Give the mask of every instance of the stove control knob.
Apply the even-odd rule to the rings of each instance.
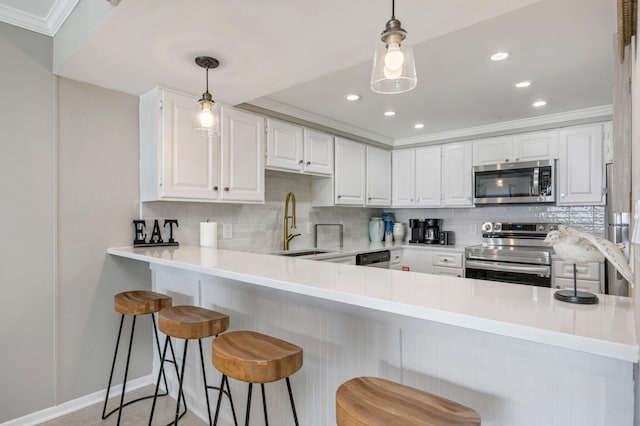
[[[500,232],[501,230],[502,224],[500,223],[494,223],[494,231],[496,232]]]
[[[483,233],[484,232],[487,233],[492,231],[493,229],[493,223],[491,222],[486,222],[484,223],[483,223],[481,228]]]

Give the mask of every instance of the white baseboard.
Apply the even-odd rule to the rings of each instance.
[[[29,426],[39,424],[87,407],[99,403],[103,403],[107,389],[104,389],[58,405],[17,418],[1,424],[1,426]],[[147,375],[127,382],[126,392],[129,392],[144,387],[153,383],[152,375]],[[121,395],[122,389],[122,385],[117,385],[112,387],[110,397]]]

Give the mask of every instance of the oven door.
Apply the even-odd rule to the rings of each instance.
[[[470,278],[501,282],[544,287],[551,287],[551,268],[547,265],[540,265],[520,264],[486,261],[466,260],[465,265],[465,277]]]

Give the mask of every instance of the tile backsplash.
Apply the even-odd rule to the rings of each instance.
[[[147,220],[147,224],[154,219],[178,219],[179,226],[175,231],[174,238],[183,245],[199,245],[199,224],[208,220],[218,222],[218,247],[224,249],[233,249],[247,251],[273,251],[282,249],[285,198],[290,191],[294,192],[296,200],[297,229],[291,231],[302,234],[290,241],[290,250],[313,247],[313,225],[320,223],[342,223],[344,227],[344,241],[346,246],[368,242],[368,223],[371,216],[380,216],[382,209],[343,207],[311,207],[311,180],[310,176],[272,172],[267,172],[265,183],[265,204],[237,204],[174,202],[163,201],[142,203],[141,218]],[[323,227],[319,229],[318,246],[328,248],[338,247],[339,232],[337,227]],[[231,224],[233,238],[223,239],[223,224]]]
[[[178,219],[179,225],[173,237],[183,245],[199,245],[199,224],[207,220],[218,222],[218,248],[248,251],[273,251],[282,249],[284,204],[287,193],[292,190],[296,197],[297,228],[294,232],[302,234],[289,243],[292,250],[313,247],[313,225],[320,223],[343,223],[345,246],[358,245],[369,242],[368,225],[370,217],[380,216],[382,209],[343,207],[311,207],[311,177],[290,173],[267,172],[265,183],[265,204],[234,204],[179,202],[152,202],[142,203],[141,216],[148,223],[154,219]],[[481,243],[481,224],[486,221],[520,222],[545,222],[562,223],[599,236],[605,236],[605,206],[593,206],[560,207],[552,205],[511,205],[453,209],[384,209],[395,214],[396,221],[405,223],[407,228],[405,240],[409,238],[408,219],[441,218],[441,230],[454,231],[456,245],[463,246]],[[338,227],[323,227],[319,229],[318,248],[338,248]],[[223,224],[232,225],[232,238],[223,239]]]
[[[539,205],[531,205],[491,206],[483,207],[455,209],[390,209],[384,211],[394,211],[396,221],[405,222],[408,228],[409,219],[416,219],[434,218],[441,219],[441,230],[448,231],[454,231],[456,244],[463,246],[481,243],[481,224],[486,221],[501,222],[524,222],[561,223],[598,236],[605,236],[605,206],[580,206],[568,207],[537,204]]]

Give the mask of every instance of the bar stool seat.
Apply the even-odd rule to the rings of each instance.
[[[150,395],[135,399],[124,403],[129,365],[135,329],[136,319],[137,315],[145,315],[152,314],[153,330],[157,347],[159,353],[160,349],[155,318],[153,314],[158,312],[163,309],[171,306],[172,302],[172,298],[163,294],[141,290],[135,290],[119,293],[114,296],[114,307],[115,311],[121,314],[120,324],[114,353],[113,360],[103,407],[102,416],[103,420],[117,411],[118,415],[117,424],[119,425],[121,420],[123,407],[135,402],[146,399],[155,397],[154,395]],[[106,411],[119,347],[125,316],[131,316],[132,320],[131,331],[121,394],[119,406],[108,413]],[[166,386],[166,377],[163,376],[164,381]],[[167,395],[165,392],[159,396]]]
[[[373,377],[358,377],[343,383],[339,388],[336,395],[336,418],[338,426],[386,426],[393,425],[416,426],[479,426],[481,422],[480,417],[476,411],[453,401],[423,391],[390,381]]]
[[[181,371],[178,376],[179,386],[174,423],[176,426],[181,415],[179,414],[180,402],[181,397],[187,410],[183,392],[183,386],[184,374],[187,357],[188,342],[192,339],[198,339],[203,381],[209,419],[211,425],[211,413],[208,393],[208,389],[221,389],[207,384],[203,352],[201,339],[216,336],[229,328],[229,319],[228,315],[215,311],[194,306],[183,305],[165,308],[158,313],[158,328],[167,336],[162,354],[162,360],[164,361],[167,349],[171,337],[185,339]],[[159,391],[160,376],[163,372],[162,363],[156,384],[156,393]],[[154,397],[149,422],[151,426],[156,402]],[[235,421],[235,411],[231,397],[230,391],[225,391],[230,401]]]
[[[249,420],[252,386],[255,382],[261,384],[264,415],[266,424],[268,424],[266,403],[263,384],[286,379],[295,425],[298,423],[289,377],[300,369],[303,363],[303,352],[302,348],[280,339],[252,331],[232,331],[219,336],[212,344],[212,359],[214,366],[224,375],[221,385],[223,389],[227,376],[237,380],[249,383],[246,419],[246,424],[249,424]],[[214,424],[217,422],[221,394],[219,398]]]

